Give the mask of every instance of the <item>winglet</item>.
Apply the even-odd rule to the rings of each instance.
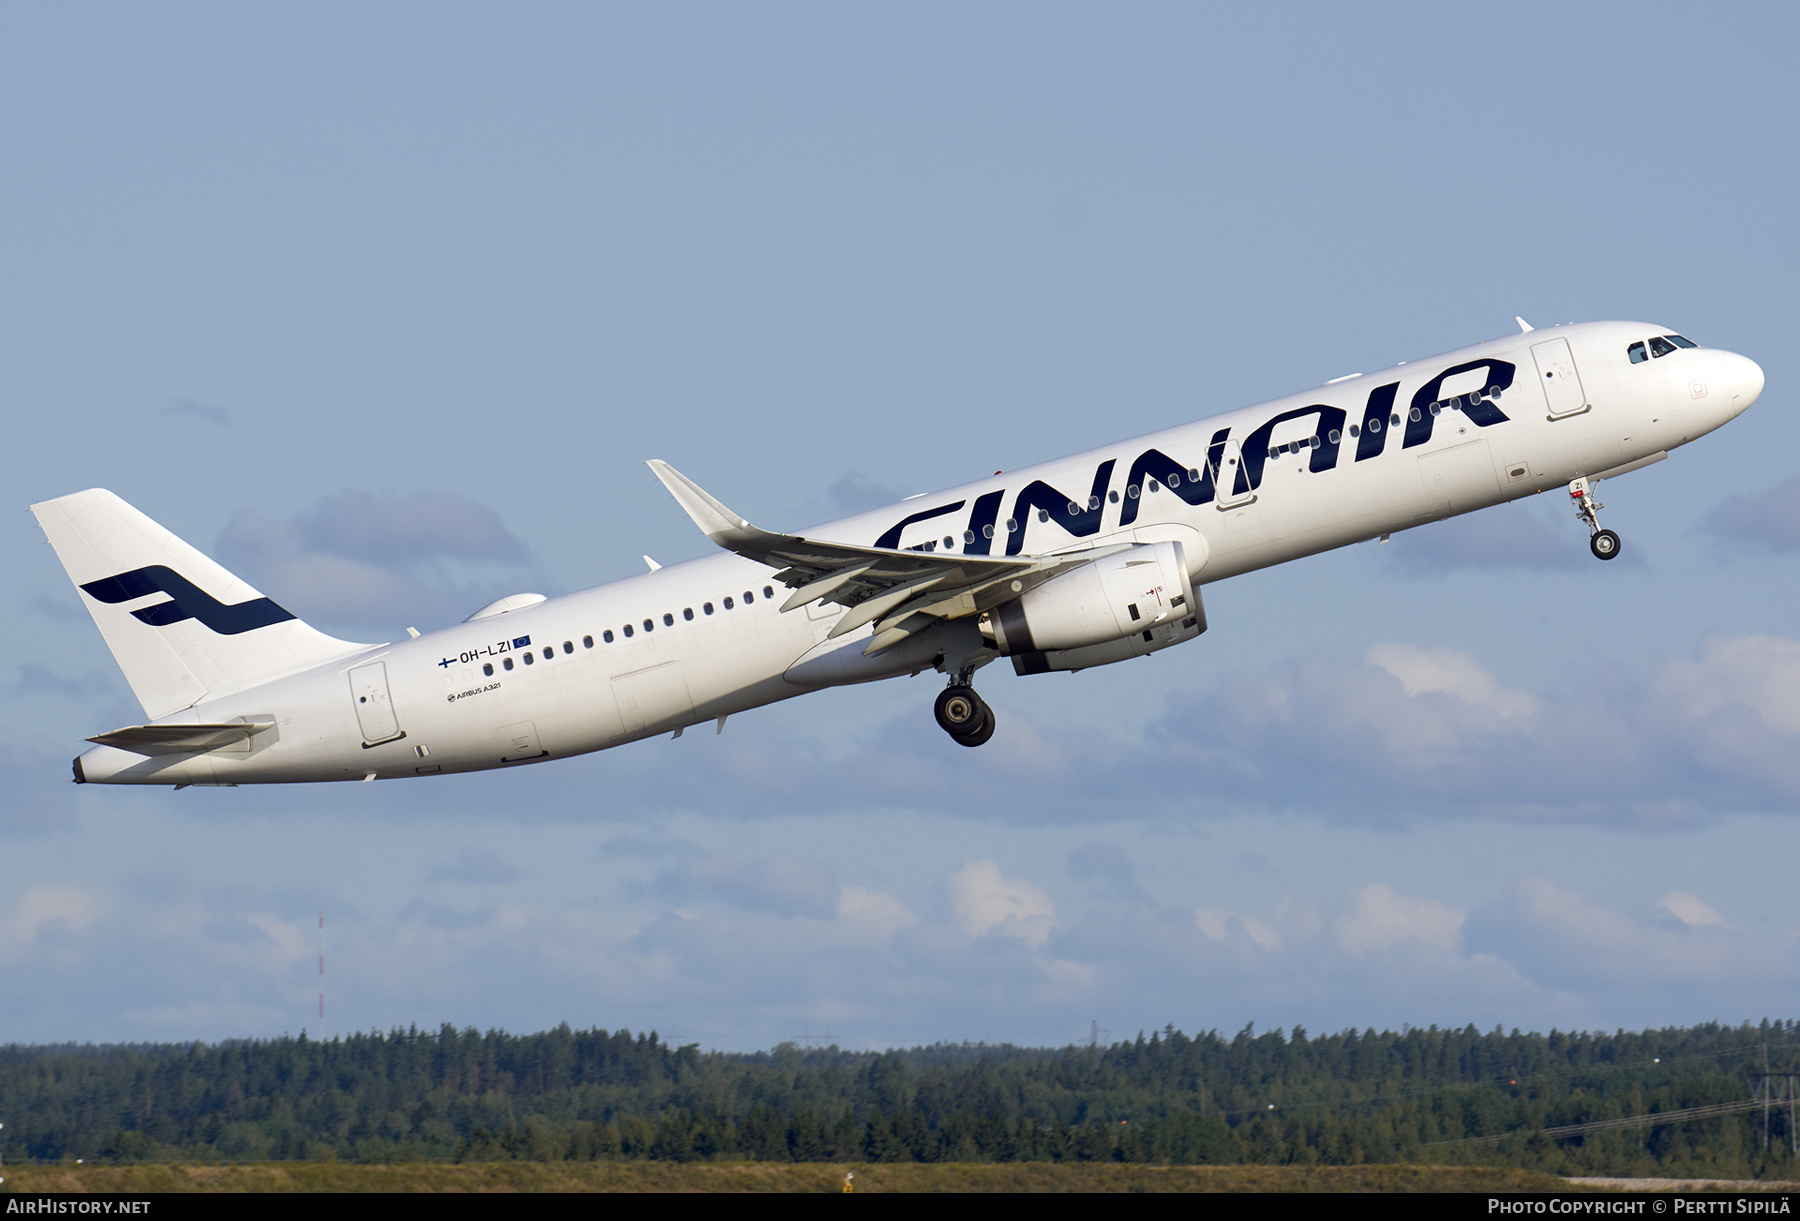
[[[710,540],[728,550],[763,533],[729,509],[663,460],[651,459],[646,463],[690,517]]]
[[[1529,333],[1535,329],[1521,317],[1516,316],[1515,320],[1519,326],[1522,333]]]

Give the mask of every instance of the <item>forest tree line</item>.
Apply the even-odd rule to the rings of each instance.
[[[1565,1173],[1797,1178],[1788,1100],[1763,1110],[1550,1139],[1543,1129],[1747,1100],[1766,1063],[1779,1086],[1800,1070],[1800,1022],[1607,1033],[1430,1028],[1309,1035],[1305,1030],[1186,1034],[1171,1028],[1112,1045],[1033,1049],[1002,1045],[940,1045],[879,1053],[783,1046],[755,1054],[709,1052],[626,1031],[556,1029],[527,1036],[453,1028],[201,1044],[0,1047],[0,1156],[9,1161],[433,1160],[1130,1161],[1178,1164],[1350,1164],[1405,1161],[1500,1164]]]

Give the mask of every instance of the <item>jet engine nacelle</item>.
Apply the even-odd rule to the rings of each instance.
[[[1136,545],[1065,573],[982,615],[979,626],[987,647],[1014,659],[1019,674],[1059,669],[1079,669],[1138,656],[1192,637],[1204,630],[1204,616],[1189,575],[1182,546],[1178,541]]]

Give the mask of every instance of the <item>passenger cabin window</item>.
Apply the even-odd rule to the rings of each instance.
[[[492,676],[495,671],[491,662],[483,664],[483,670],[484,676]]]
[[[642,623],[643,630],[647,633],[654,631],[654,620],[647,618]]]
[[[765,586],[762,592],[765,599],[772,599],[774,595],[774,592],[771,586]]]
[[[690,606],[689,608],[684,608],[683,615],[685,621],[692,621],[694,618],[694,614],[693,610]]]
[[[710,616],[714,614],[714,605],[710,602],[704,602],[702,609],[705,615]]]
[[[535,656],[531,651],[526,651],[523,655],[524,664],[531,665],[535,663]]]
[[[574,644],[570,641],[565,641],[562,646],[565,654],[572,654],[574,651]]]
[[[546,647],[543,651],[543,660],[552,660],[554,656],[555,651],[553,647]]]
[[[614,633],[609,629],[603,630],[602,638],[604,642],[609,644],[614,642]]]
[[[1672,353],[1677,350],[1674,344],[1670,343],[1667,339],[1659,337],[1650,340],[1650,349],[1652,357],[1658,358]]]
[[[584,648],[590,649],[594,647],[594,638],[590,635],[585,635],[582,639]]]
[[[672,626],[674,621],[673,613],[665,613],[662,617],[665,626]]]
[[[752,591],[744,591],[743,596],[743,600],[746,606],[754,602],[754,596]]]
[[[622,629],[624,636],[628,638],[632,637],[634,633],[632,625],[626,623]]]
[[[508,657],[503,659],[502,664],[505,670],[510,671],[514,668],[514,664],[512,658]]]
[[[1644,363],[1649,359],[1646,344],[1641,341],[1631,344],[1628,348],[1628,356],[1631,363]]]
[[[722,599],[724,609],[729,610],[734,608],[734,601],[729,595]]]

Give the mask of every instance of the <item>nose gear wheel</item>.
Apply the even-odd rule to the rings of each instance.
[[[1568,490],[1577,515],[1590,529],[1590,550],[1595,557],[1602,560],[1612,560],[1620,553],[1621,543],[1617,532],[1599,527],[1597,514],[1604,506],[1594,498],[1589,481],[1585,478],[1578,478],[1570,482]]]

